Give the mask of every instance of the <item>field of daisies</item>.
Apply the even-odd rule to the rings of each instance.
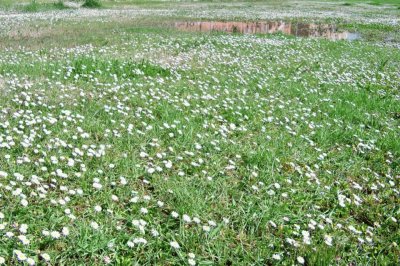
[[[100,9],[70,8],[32,12],[21,11],[24,1],[18,0],[18,7],[0,6],[0,264],[7,265],[343,265],[398,265],[400,260],[400,9],[395,1],[377,1],[367,4],[356,1],[281,1],[232,3],[200,2],[160,2],[132,1],[108,2]],[[360,31],[361,38],[354,41],[296,37],[282,34],[251,34],[181,31],[171,26],[176,21],[207,21],[282,19],[336,23],[345,29]]]

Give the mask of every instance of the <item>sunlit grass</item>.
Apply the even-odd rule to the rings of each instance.
[[[379,37],[352,42],[269,34],[250,35],[242,34],[182,32],[171,27],[171,22],[183,19],[174,13],[167,17],[150,10],[138,17],[113,16],[117,10],[97,9],[23,13],[17,23],[9,13],[2,17],[0,62],[0,263],[7,265],[266,265],[351,265],[394,265],[398,261],[400,146],[399,84],[400,54],[395,42],[385,42]],[[395,25],[352,21],[339,26],[360,30],[394,32]],[[264,4],[252,0],[245,15],[256,14],[251,6]],[[212,5],[204,10],[204,16],[216,16]],[[244,15],[240,9],[230,8],[232,14]],[[358,8],[356,3],[344,8]],[[192,8],[202,4],[188,3]],[[192,20],[199,19],[191,12]]]

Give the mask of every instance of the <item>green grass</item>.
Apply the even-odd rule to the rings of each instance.
[[[399,191],[400,157],[399,83],[400,55],[396,41],[396,26],[382,23],[340,22],[339,27],[373,35],[354,42],[295,37],[282,34],[242,34],[183,32],[167,26],[186,17],[195,21],[199,19],[195,13],[159,14],[125,18],[108,16],[95,18],[74,16],[55,20],[50,11],[2,31],[0,41],[0,227],[0,254],[7,266],[19,264],[16,249],[40,265],[45,263],[40,255],[49,254],[51,265],[103,265],[109,260],[111,265],[187,265],[195,261],[197,265],[298,265],[302,257],[307,265],[395,265],[399,259],[400,211]],[[207,15],[216,11],[208,1],[206,7],[201,3],[168,3],[164,8],[169,10],[186,5]],[[245,16],[255,16],[253,6],[271,8],[267,3],[251,1]],[[382,14],[371,5],[367,16],[381,18]],[[241,4],[228,10],[240,17],[243,11]],[[343,9],[351,13],[358,4],[353,4]],[[392,43],[382,42],[386,35],[394,38]],[[174,240],[181,246],[178,250],[170,245]],[[146,243],[127,244],[144,238]],[[159,8],[159,3],[142,4]],[[25,246],[23,235],[30,241]],[[310,235],[310,244],[306,238],[307,231]],[[21,224],[28,225],[26,233]],[[144,11],[135,4],[135,10]]]
[[[83,4],[82,3],[82,7],[89,8],[98,8],[102,6],[101,2],[98,0],[85,0]]]
[[[28,12],[36,12],[38,11],[40,6],[36,1],[32,1],[32,2],[28,4],[23,7],[23,11]]]
[[[388,4],[397,5],[398,3],[398,1],[396,0],[374,0],[370,1],[356,0],[350,0],[345,2],[350,4],[353,3],[366,3],[372,5],[381,5]]]
[[[36,1],[31,1],[30,3],[21,6],[20,9],[25,12],[35,12],[44,11],[57,10],[61,10],[68,9],[68,7],[64,5],[63,1],[60,0],[60,1],[52,3],[39,3],[39,2],[35,0]]]

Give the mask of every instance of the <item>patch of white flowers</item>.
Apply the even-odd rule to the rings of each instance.
[[[183,36],[179,38],[143,33],[137,36],[121,35],[121,44],[102,47],[87,45],[61,49],[51,49],[45,53],[21,47],[0,51],[0,64],[11,65],[9,73],[0,74],[2,98],[0,104],[0,198],[3,203],[0,214],[0,246],[11,246],[12,250],[0,251],[0,264],[59,264],[54,258],[62,257],[64,250],[75,248],[75,241],[101,244],[108,238],[99,261],[109,264],[118,263],[116,254],[129,257],[161,248],[177,264],[199,265],[216,257],[212,252],[215,246],[226,246],[225,256],[235,256],[239,246],[246,247],[251,254],[260,245],[269,249],[256,264],[276,264],[288,261],[292,264],[309,264],[307,257],[322,249],[341,249],[344,242],[364,256],[377,246],[399,251],[392,235],[399,232],[399,213],[394,211],[400,195],[397,151],[380,143],[399,133],[398,121],[377,109],[372,111],[359,102],[391,97],[392,105],[398,104],[399,64],[393,61],[384,69],[378,69],[375,52],[352,43],[341,43],[341,54],[336,58],[328,58],[329,52],[323,41],[238,35]],[[165,11],[133,10],[83,10],[50,14],[0,14],[0,29],[14,24],[56,19],[72,21],[85,17],[102,20],[104,16],[165,15]],[[305,6],[299,13],[295,10],[272,12],[267,9],[230,12],[222,9],[215,11],[196,9],[168,10],[167,14],[187,14],[194,17],[210,16],[221,19],[239,16],[253,18],[305,17],[309,11]],[[371,18],[358,9],[355,14],[337,13],[339,18],[387,23],[399,20],[396,16]],[[49,77],[41,79],[19,75],[15,68],[30,68],[41,65]],[[145,69],[130,63],[148,58],[150,68],[167,70],[165,75],[147,73]],[[365,108],[359,115],[349,118],[352,110]],[[365,88],[385,88],[386,93],[372,89],[366,95]],[[330,11],[321,11],[311,16],[324,17]],[[364,53],[364,58],[353,59],[352,53]],[[108,58],[122,58],[119,66]],[[335,136],[338,132],[353,132],[348,136]],[[292,74],[285,71],[294,65],[298,66]],[[398,51],[393,51],[388,56],[395,56]]]

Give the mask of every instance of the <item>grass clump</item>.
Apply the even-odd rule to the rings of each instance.
[[[65,5],[63,1],[61,0],[58,1],[54,3],[53,3],[52,7],[53,5],[54,9],[58,9],[61,10],[65,9],[69,9],[69,7]]]
[[[68,9],[68,7],[64,5],[63,1],[59,0],[59,1],[52,3],[39,3],[35,0],[32,0],[29,4],[23,6],[22,9],[23,12],[37,12],[44,11],[57,10],[61,10]]]
[[[378,6],[382,4],[379,2],[371,2],[367,4],[371,5]]]
[[[102,6],[100,2],[101,1],[95,0],[85,0],[85,1],[82,6],[82,7],[89,8],[100,8]]]
[[[107,61],[102,60],[89,57],[85,57],[76,59],[72,63],[72,71],[70,75],[71,78],[78,77],[85,79],[99,78],[99,79],[107,73],[110,77],[113,76],[124,79],[128,79],[137,78],[140,76],[156,77],[157,76],[166,77],[170,75],[170,71],[159,66],[150,63],[146,61],[136,62],[122,61],[115,59]]]
[[[28,12],[37,12],[39,10],[39,6],[40,6],[35,0],[33,1],[32,1],[28,4],[23,7],[23,11]]]

